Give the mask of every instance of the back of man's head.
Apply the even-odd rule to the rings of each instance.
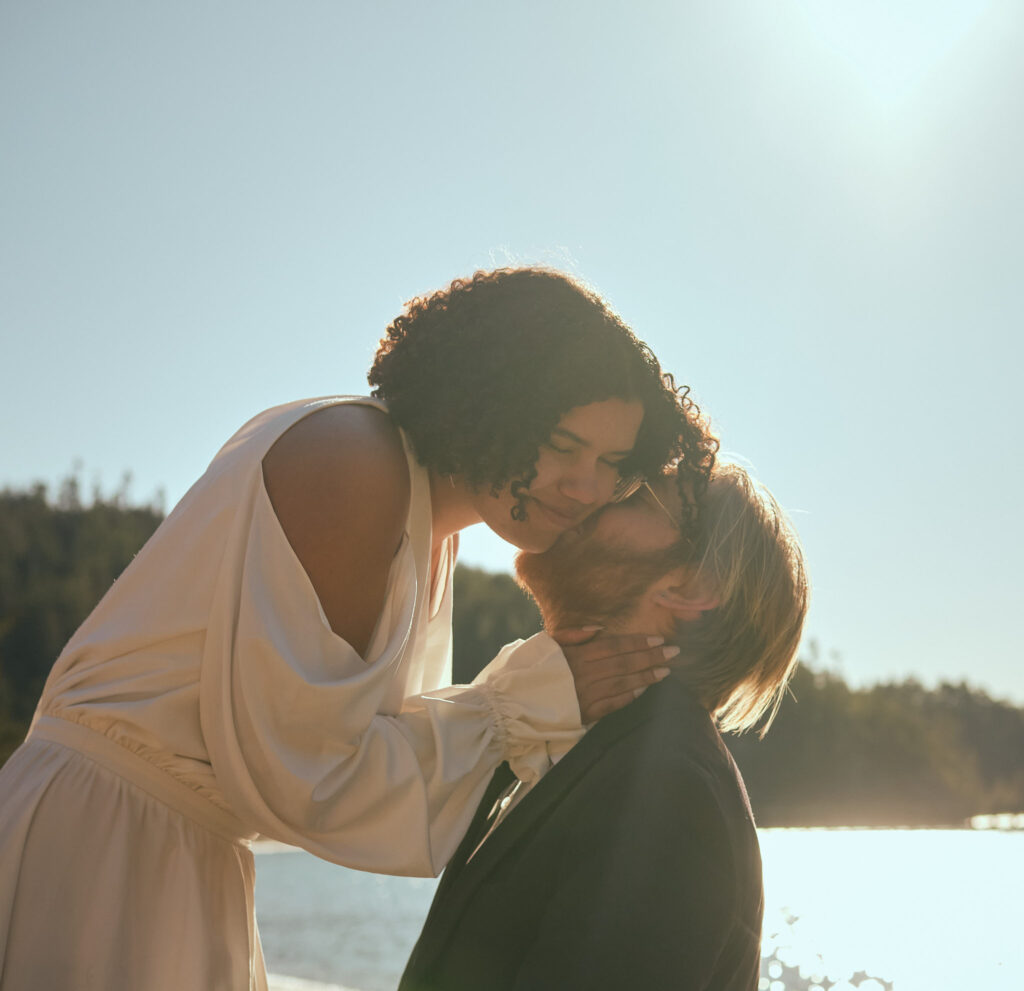
[[[724,731],[750,730],[765,717],[761,735],[769,728],[793,670],[810,592],[797,536],[772,495],[739,466],[719,463],[700,502],[692,569],[692,587],[712,595],[716,606],[695,618],[678,620],[676,629],[683,662],[677,673],[712,714]]]

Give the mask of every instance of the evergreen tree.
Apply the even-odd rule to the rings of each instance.
[[[81,501],[77,479],[71,478],[62,483],[56,500],[49,500],[46,488],[40,484],[26,492],[0,491],[0,760],[5,759],[23,737],[50,668],[68,639],[159,524],[162,514],[154,507],[126,506],[124,488],[108,500],[97,494],[88,506]]]

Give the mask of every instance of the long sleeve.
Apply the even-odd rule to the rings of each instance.
[[[408,698],[394,712],[386,699],[409,664],[417,618],[418,588],[411,554],[403,546],[393,566],[385,609],[365,660],[329,627],[305,573],[284,538],[262,486],[257,490],[248,523],[228,544],[204,651],[201,702],[202,727],[218,782],[234,813],[253,829],[349,867],[396,874],[436,875],[454,851],[497,764],[504,758],[524,766],[545,758],[549,740],[567,747],[583,732],[572,679],[559,647],[543,634],[505,649],[472,685],[447,688]]]

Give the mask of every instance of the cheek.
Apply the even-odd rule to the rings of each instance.
[[[555,485],[559,480],[562,468],[559,459],[550,452],[542,448],[534,467],[536,474],[529,487],[529,491],[537,491]]]
[[[663,550],[673,545],[678,539],[678,533],[667,524],[652,518],[648,514],[629,509],[612,506],[606,508],[598,519],[594,534],[610,546],[625,547],[638,552],[650,552]]]
[[[617,468],[606,465],[601,468],[599,475],[600,493],[599,501],[603,505],[608,504],[612,497],[619,482],[621,477]]]

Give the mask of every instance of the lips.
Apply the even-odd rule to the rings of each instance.
[[[533,505],[551,522],[562,529],[568,529],[576,526],[582,522],[583,516],[577,511],[564,511],[556,509],[534,498]]]

